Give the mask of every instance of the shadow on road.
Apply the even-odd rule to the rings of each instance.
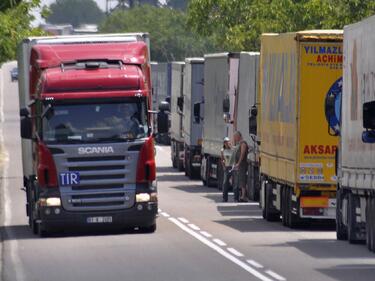
[[[53,233],[49,233],[46,238],[67,238],[71,237],[94,236],[102,236],[125,235],[130,235],[134,234],[139,235],[139,234],[150,235],[150,233],[146,233],[141,231],[137,229],[124,229],[104,228],[99,229],[94,227],[87,229],[82,229],[76,230],[68,229]],[[17,240],[40,239],[45,239],[33,234],[32,231],[28,225],[16,225],[12,226],[0,226],[0,232],[2,235],[2,240],[5,241]]]
[[[318,269],[318,271],[334,279],[342,281],[354,281],[358,280],[358,276],[360,276],[362,280],[374,280],[375,270],[375,265],[373,264],[348,264],[346,265],[341,265],[329,268],[323,269]]]
[[[322,259],[329,259],[336,258],[340,259],[351,258],[356,258],[360,259],[367,258],[374,259],[375,255],[368,251],[365,245],[351,245],[346,241],[339,241],[335,239],[299,239],[301,240],[286,243],[284,244],[275,244],[270,247],[293,247],[306,254],[312,257]],[[375,269],[375,264],[372,264],[373,268]],[[357,266],[356,264],[351,266]]]

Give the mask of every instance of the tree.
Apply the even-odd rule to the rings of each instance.
[[[187,28],[186,21],[186,16],[183,12],[164,7],[155,7],[148,5],[137,6],[132,9],[126,10],[117,10],[109,15],[99,28],[101,32],[149,32],[151,44],[151,59],[158,61],[169,61],[182,60],[190,56],[200,56],[214,49],[212,41],[209,36],[203,38],[192,32]]]
[[[230,50],[245,50],[258,49],[260,34],[264,32],[282,32],[295,31],[307,29],[342,29],[344,25],[356,22],[375,13],[375,1],[371,0],[239,0],[235,1],[227,0],[191,0],[189,5],[188,14],[188,21],[194,30],[206,34],[211,34],[217,41],[217,43]]]
[[[0,11],[4,11],[10,8],[12,8],[18,5],[22,0],[2,0],[2,2],[0,4]]]
[[[167,6],[173,8],[173,9],[186,10],[186,9],[188,5],[188,0],[167,0],[166,3]]]
[[[31,24],[33,17],[31,14],[31,10],[40,7],[40,0],[33,0],[31,1],[20,1],[18,4],[13,1],[12,5],[7,6],[0,10],[0,63],[16,58],[16,52],[18,43],[24,38],[30,36],[42,35],[43,34],[41,30],[35,28],[31,28]]]
[[[58,0],[49,6],[50,14],[47,18],[47,22],[54,24],[72,24],[74,28],[84,24],[99,24],[104,17],[104,12],[100,9],[95,1],[91,0]]]

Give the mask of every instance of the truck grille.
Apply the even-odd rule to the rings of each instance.
[[[117,206],[121,207],[123,206],[125,202],[130,200],[130,196],[123,192],[117,192],[115,193],[108,193],[88,194],[72,195],[70,201],[69,199],[69,203],[71,203],[73,207],[95,207],[100,206],[98,207],[112,206],[110,207]]]
[[[59,165],[61,171],[79,172],[80,177],[80,181],[79,185],[61,187],[64,207],[68,210],[75,211],[87,211],[106,210],[130,208],[134,205],[135,199],[135,174],[134,162],[138,154],[137,152],[126,152],[121,155],[99,156],[89,156],[83,157],[61,156]]]

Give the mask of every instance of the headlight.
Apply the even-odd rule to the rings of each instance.
[[[39,202],[40,206],[49,207],[54,207],[61,206],[61,199],[57,197],[52,197],[48,198],[43,198],[39,199]]]
[[[146,193],[138,193],[140,194],[136,194],[136,202],[138,203],[145,202],[149,202],[151,198],[150,194]]]

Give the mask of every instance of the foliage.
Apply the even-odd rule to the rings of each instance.
[[[259,48],[259,37],[262,32],[284,32],[308,29],[329,29],[333,28],[342,29],[344,25],[352,23],[360,20],[375,13],[375,1],[371,0],[239,0],[235,1],[227,0],[191,0],[188,9],[188,21],[194,30],[201,32],[204,35],[213,34],[218,44],[229,50],[234,50],[255,49]]]
[[[101,22],[104,17],[104,12],[100,9],[95,1],[91,0],[58,0],[49,6],[50,14],[47,18],[47,22],[54,24],[72,24],[75,28],[82,24],[97,24]]]
[[[39,0],[34,0],[30,1],[25,1],[21,2],[17,5],[10,5],[9,8],[0,11],[0,63],[8,60],[15,59],[16,57],[17,44],[24,38],[30,36],[38,35],[42,34],[42,31],[38,29],[34,29],[30,27],[31,21],[33,20],[33,16],[31,14],[31,9],[38,8],[40,3]]]
[[[167,0],[166,3],[167,6],[173,8],[173,9],[186,10],[188,3],[189,0]]]
[[[18,5],[22,0],[1,0],[0,5],[0,11],[5,11],[7,9],[12,8]]]
[[[158,61],[169,61],[182,60],[186,57],[195,56],[200,56],[212,50],[213,46],[209,37],[202,38],[188,29],[186,25],[186,16],[183,12],[164,7],[155,7],[148,5],[138,6],[128,10],[118,10],[109,15],[100,27],[100,32],[149,32],[151,41],[151,59]]]

